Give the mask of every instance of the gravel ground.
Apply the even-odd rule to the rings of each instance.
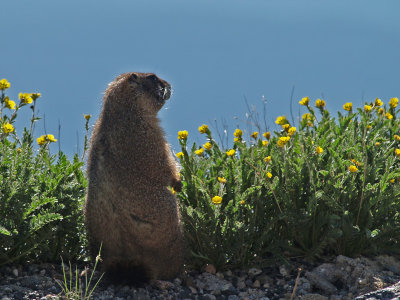
[[[292,260],[290,265],[277,265],[265,268],[252,268],[245,270],[229,270],[217,273],[212,265],[206,266],[202,272],[190,271],[171,281],[155,281],[140,287],[108,285],[103,278],[92,295],[92,299],[116,299],[120,300],[149,299],[200,299],[204,300],[221,299],[231,300],[244,299],[304,299],[308,300],[355,299],[362,300],[385,299],[400,299],[400,259],[392,256],[380,256],[372,258],[361,257],[353,259],[343,256],[339,256],[326,262],[313,264],[297,260]],[[61,288],[56,281],[63,281],[62,265],[53,264],[28,264],[4,266],[0,268],[0,300],[23,299],[66,299]],[[85,265],[78,263],[78,273],[84,283]],[[99,278],[100,273],[96,271],[94,275],[94,282]],[[92,274],[89,268],[88,275]],[[65,266],[68,274],[69,269]]]

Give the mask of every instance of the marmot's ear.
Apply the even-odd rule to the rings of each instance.
[[[151,74],[147,76],[147,79],[152,80],[150,81],[157,82],[158,81],[158,77],[156,75],[152,74]]]
[[[136,82],[136,81],[138,77],[135,73],[132,73],[129,78],[129,81],[132,82]]]

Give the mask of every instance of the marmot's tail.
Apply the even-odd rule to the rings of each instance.
[[[135,265],[133,266],[126,263],[117,263],[110,266],[109,265],[105,271],[105,280],[116,285],[126,285],[141,286],[148,282],[149,282],[150,278],[143,266],[139,266]]]

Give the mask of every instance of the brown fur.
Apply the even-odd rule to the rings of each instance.
[[[170,85],[153,74],[143,73],[126,73],[119,76],[109,84],[103,99],[103,108],[92,134],[88,158],[88,188],[84,211],[92,257],[96,256],[102,243],[101,255],[106,273],[144,270],[144,275],[151,279],[169,279],[177,275],[183,266],[184,241],[176,198],[167,187],[171,186],[180,191],[181,183],[175,160],[172,156],[156,114],[170,95]]]

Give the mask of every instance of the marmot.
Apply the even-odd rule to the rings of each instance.
[[[115,275],[130,281],[140,279],[170,279],[177,275],[183,266],[184,248],[184,240],[177,201],[169,186],[180,192],[182,186],[176,162],[166,141],[157,114],[171,94],[170,84],[151,73],[132,73],[123,73],[109,84],[104,96],[102,110],[93,130],[89,148],[87,165],[88,187],[84,211],[91,255],[95,258],[102,243],[101,257],[106,274],[116,281]],[[125,276],[138,277],[131,280]]]

